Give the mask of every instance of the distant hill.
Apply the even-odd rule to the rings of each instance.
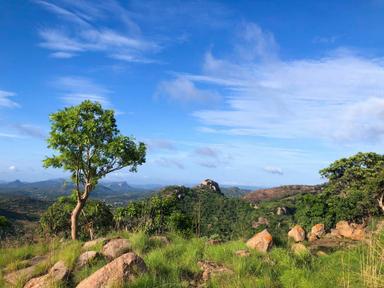
[[[35,199],[47,201],[52,201],[61,196],[69,195],[74,188],[74,184],[66,179],[51,179],[49,180],[34,182],[23,182],[19,180],[6,183],[0,183],[0,195],[6,195],[30,197]],[[145,197],[151,194],[152,190],[148,189],[133,187],[126,182],[102,182],[97,185],[95,189],[91,194],[91,198],[94,198],[104,200],[112,204],[124,204],[131,200],[133,200]]]
[[[321,192],[322,188],[322,185],[283,185],[285,186],[273,187],[275,188],[262,189],[254,191],[243,196],[243,200],[244,199],[253,203],[262,201],[275,200],[281,199],[286,197],[293,196],[299,194],[303,194],[308,193],[315,194]]]

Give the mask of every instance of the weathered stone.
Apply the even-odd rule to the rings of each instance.
[[[77,268],[80,268],[85,266],[86,265],[87,265],[96,259],[99,255],[99,253],[95,251],[87,251],[83,253],[78,257],[77,264],[76,263]]]
[[[209,280],[212,276],[216,275],[225,274],[233,274],[233,271],[226,267],[217,263],[210,261],[200,261],[199,260],[198,265],[202,271],[203,270],[202,276],[202,280],[205,282]]]
[[[284,215],[287,214],[287,209],[284,207],[278,207],[276,211],[276,214],[280,216],[280,215]]]
[[[83,249],[87,250],[99,244],[103,245],[109,240],[106,238],[97,238],[97,239],[85,242],[83,246]]]
[[[75,287],[80,288],[99,288],[110,287],[114,285],[122,285],[132,281],[142,274],[147,272],[147,268],[142,258],[131,252],[122,255],[98,270],[82,281]]]
[[[317,250],[316,255],[320,257],[327,256],[327,254],[323,251],[318,251]]]
[[[235,252],[235,255],[241,257],[246,257],[250,256],[250,252],[248,250],[242,249],[243,250],[239,250]]]
[[[110,259],[114,259],[129,251],[131,249],[131,245],[129,241],[126,239],[117,238],[119,239],[113,239],[111,240],[103,246],[102,253],[104,256]]]
[[[157,241],[165,245],[166,245],[170,244],[170,240],[165,236],[155,235],[156,236],[152,236],[151,235],[150,240],[155,241]]]
[[[63,281],[69,275],[70,271],[66,266],[64,262],[63,261],[59,261],[49,270],[48,274],[29,280],[25,285],[24,288],[44,288],[52,286],[55,283],[59,281]]]
[[[258,221],[253,221],[252,224],[252,228],[256,228],[255,229],[262,225],[268,226],[269,225],[269,221],[265,218],[264,217],[260,217],[259,216]]]
[[[317,224],[313,226],[310,233],[308,235],[308,240],[310,241],[314,241],[321,238],[325,233],[325,229],[324,224]]]
[[[301,255],[309,253],[309,250],[308,249],[304,244],[300,243],[294,243],[293,245],[292,243],[291,250],[292,250],[294,254],[299,255]]]
[[[296,242],[301,242],[305,240],[305,232],[303,228],[299,225],[295,225],[288,233],[288,237],[293,239]]]
[[[26,281],[30,280],[33,276],[37,264],[38,264],[46,260],[48,258],[45,256],[36,256],[32,258],[27,260],[22,261],[22,265],[24,266],[28,266],[28,267],[17,270],[7,274],[4,276],[4,280],[10,284],[14,286],[20,281]]]
[[[201,187],[206,187],[212,190],[221,194],[221,190],[218,183],[210,179],[205,179],[205,180],[201,182],[198,186]]]
[[[221,240],[217,239],[209,239],[207,242],[207,244],[212,245],[217,245],[221,243]]]
[[[273,239],[271,234],[266,230],[268,229],[264,229],[264,230],[258,233],[257,233],[250,239],[246,242],[247,247],[254,249],[260,252],[266,252],[271,248]]]
[[[346,221],[341,221],[336,224],[336,229],[339,235],[340,235],[346,238],[354,240],[363,240],[365,237],[365,230],[363,226],[358,224],[352,223],[350,224]]]

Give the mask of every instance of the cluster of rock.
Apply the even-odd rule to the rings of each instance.
[[[353,223],[349,223],[346,221],[341,221],[336,224],[335,229],[331,229],[331,233],[325,233],[325,229],[324,224],[319,223],[312,227],[310,232],[306,235],[304,229],[299,225],[295,225],[288,233],[288,237],[292,239],[296,242],[301,242],[307,239],[311,242],[318,240],[322,238],[344,238],[352,240],[361,241],[366,237],[366,233],[364,225],[360,224]]]
[[[364,226],[356,223],[349,223],[346,221],[341,221],[336,224],[335,229],[331,229],[331,233],[326,233],[324,224],[319,223],[313,226],[308,234],[300,225],[295,225],[288,233],[288,238],[292,239],[294,243],[291,247],[294,252],[297,253],[307,252],[308,250],[305,245],[301,243],[307,240],[310,242],[314,242],[321,239],[338,238],[343,238],[351,240],[363,240],[366,236],[366,234]],[[256,234],[246,242],[247,247],[262,253],[267,252],[272,246],[273,242],[273,238],[266,228],[264,230]],[[258,221],[252,224],[253,227],[259,227],[260,225],[264,225],[268,223],[265,218],[259,218]],[[235,255],[242,256],[248,256],[249,252],[246,250],[238,250]]]
[[[87,278],[81,281],[76,287],[85,288],[109,287],[113,285],[117,285],[129,282],[133,280],[139,275],[146,272],[147,268],[142,258],[131,251],[131,243],[126,239],[119,238],[113,239],[100,238],[95,240],[84,243],[83,250],[89,250],[82,253],[78,258],[74,269],[79,269],[91,263],[97,259],[102,257],[106,259],[110,262],[92,274]],[[67,281],[71,272],[71,268],[66,266],[65,262],[59,261],[50,268],[47,274],[38,277],[34,277],[37,265],[41,264],[49,259],[45,256],[39,256],[29,260],[29,267],[7,274],[4,278],[10,285],[16,285],[21,279],[27,281],[23,288],[37,288],[50,287],[60,281]],[[94,246],[99,244],[103,245],[101,253],[91,250]]]

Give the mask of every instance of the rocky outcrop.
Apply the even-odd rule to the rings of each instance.
[[[110,259],[114,259],[129,251],[131,249],[131,245],[129,241],[126,239],[116,238],[118,239],[113,239],[111,240],[103,246],[102,253],[106,258]]]
[[[154,241],[162,243],[163,245],[167,245],[170,244],[170,240],[165,236],[155,235],[148,238],[152,241]]]
[[[110,287],[116,284],[116,287],[121,287],[118,285],[122,285],[132,281],[137,277],[143,273],[147,272],[147,268],[142,258],[131,252],[122,255],[103,267],[98,270],[87,278],[80,282],[76,287],[79,288],[99,288]]]
[[[217,263],[210,261],[205,261],[207,260],[203,261],[198,261],[198,265],[203,272],[202,275],[202,281],[207,282],[211,277],[215,275],[226,274],[233,274],[233,271],[226,267]]]
[[[263,253],[267,252],[272,246],[272,242],[273,240],[272,235],[266,230],[268,229],[264,229],[264,230],[258,233],[257,233],[250,239],[246,242],[247,247],[251,248]]]
[[[252,203],[256,203],[262,201],[275,200],[280,199],[298,194],[302,194],[307,193],[316,194],[322,192],[322,186],[320,185],[310,186],[312,185],[287,185],[273,188],[256,190],[245,195],[243,198],[244,199]]]
[[[216,192],[220,194],[222,194],[221,190],[218,183],[210,179],[205,179],[205,180],[201,182],[198,186],[198,187],[203,188],[207,188]]]
[[[287,208],[285,207],[278,207],[276,210],[276,215],[280,216],[282,215],[286,215],[287,213]]]
[[[305,240],[305,232],[303,228],[299,225],[295,225],[288,233],[288,237],[293,239],[296,242],[301,242]]]
[[[308,240],[310,241],[314,241],[321,238],[325,233],[325,228],[324,224],[316,224],[311,228],[311,232],[308,235]]]
[[[261,226],[262,225],[268,226],[269,225],[269,221],[264,217],[259,217],[257,221],[253,221],[252,224],[252,228],[256,228],[255,229]]]
[[[336,236],[337,234],[343,237],[354,240],[363,240],[365,237],[365,229],[363,225],[352,223],[351,224],[346,221],[341,221],[336,224],[335,232],[334,230],[333,232]]]
[[[239,250],[235,252],[235,255],[241,257],[248,257],[250,256],[250,252],[248,250],[242,249],[243,250]]]
[[[108,240],[107,238],[97,238],[97,239],[85,242],[83,245],[83,249],[86,250],[90,249],[97,245],[102,244],[100,245],[104,245]]]
[[[309,250],[308,249],[304,244],[300,243],[294,243],[291,247],[292,252],[297,255],[301,255],[309,253]]]
[[[68,276],[70,272],[70,270],[68,269],[63,261],[59,261],[49,270],[48,274],[29,280],[24,286],[24,288],[40,288],[51,287],[54,283],[65,280]]]
[[[22,264],[23,264],[28,267],[9,273],[4,276],[4,280],[8,283],[13,286],[17,286],[16,285],[20,280],[27,281],[33,278],[35,269],[38,264],[46,260],[48,258],[45,256],[37,256],[27,260],[24,260]]]
[[[76,267],[79,268],[81,268],[93,262],[99,255],[99,253],[95,251],[87,251],[83,253],[82,253],[79,257],[77,261]]]

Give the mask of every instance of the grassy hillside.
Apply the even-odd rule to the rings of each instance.
[[[110,237],[123,237],[129,239],[135,252],[143,258],[150,272],[142,275],[127,287],[197,287],[202,284],[201,279],[201,270],[198,265],[198,261],[205,260],[212,261],[232,271],[228,274],[218,274],[205,283],[206,287],[295,287],[299,288],[316,287],[370,287],[375,288],[384,287],[384,268],[382,262],[384,255],[384,234],[378,235],[368,243],[361,243],[351,248],[341,250],[320,256],[312,255],[308,253],[295,254],[287,247],[274,247],[269,253],[264,255],[250,250],[250,257],[241,257],[234,255],[237,250],[246,248],[243,240],[231,241],[216,245],[209,245],[205,238],[195,238],[187,239],[175,234],[167,234],[171,244],[165,244],[156,240],[152,240],[143,232],[130,233],[124,232],[114,232]],[[47,260],[36,268],[35,275],[42,274],[58,260],[64,260],[67,266],[74,269],[77,258],[82,251],[82,242],[60,242],[56,240],[52,240],[46,243],[40,243],[24,247],[1,249],[0,267],[1,271],[0,282],[0,287],[6,287],[2,277],[5,273],[22,267],[25,259],[38,255],[48,255]],[[60,283],[62,287],[75,287],[77,283],[105,264],[106,260],[100,259],[79,270],[73,270],[72,276],[67,283]],[[21,278],[18,287],[22,287],[23,282]],[[101,246],[93,248],[100,250]]]

